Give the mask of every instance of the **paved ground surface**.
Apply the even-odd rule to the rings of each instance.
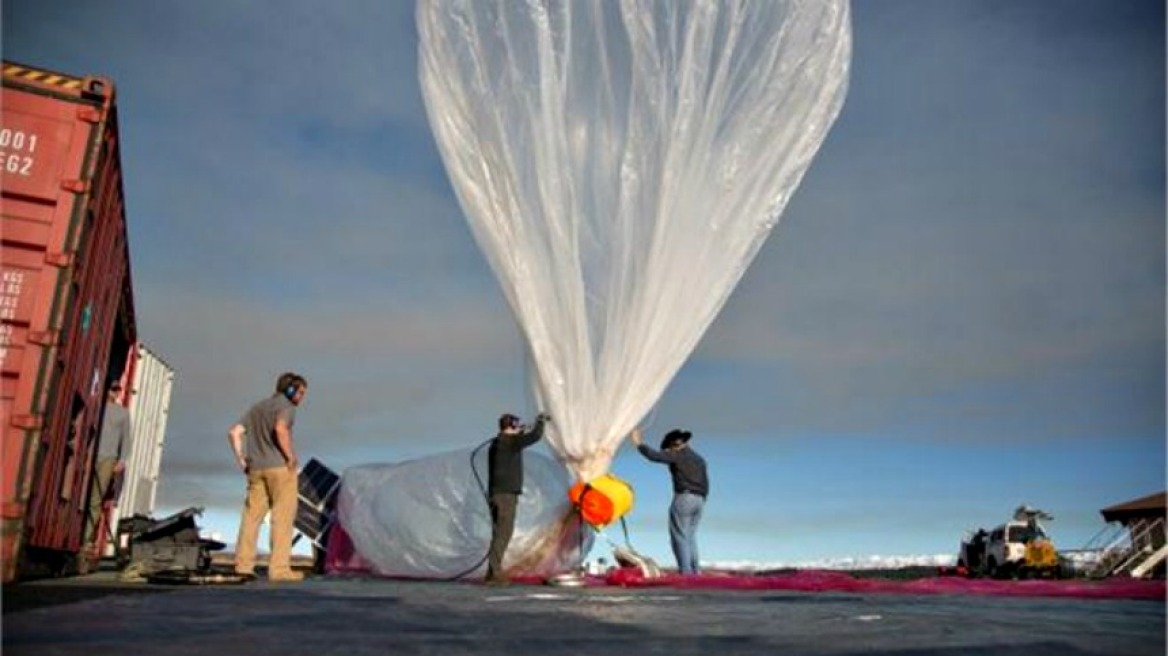
[[[1024,654],[1028,656],[1094,654],[1165,655],[1165,606],[1164,602],[940,595],[858,594],[602,587],[573,589],[525,584],[495,589],[467,583],[405,582],[367,579],[313,578],[299,584],[252,583],[220,586],[166,586],[118,583],[112,573],[4,586],[3,655],[150,654],[212,656],[235,654],[328,655],[400,654],[615,655],[831,654],[956,655]]]

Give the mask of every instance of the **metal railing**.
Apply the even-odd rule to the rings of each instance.
[[[1164,545],[1165,518],[1158,518],[1153,521],[1142,521],[1128,527],[1112,540],[1102,549],[1100,558],[1087,574],[1092,578],[1103,578],[1127,572],[1145,576],[1153,569],[1139,567],[1153,557],[1160,556],[1160,550]]]

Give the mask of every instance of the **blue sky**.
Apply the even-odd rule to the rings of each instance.
[[[785,562],[852,555],[952,553],[966,529],[1002,522],[1023,501],[1055,514],[1050,530],[1061,547],[1080,547],[1103,526],[1098,509],[1165,488],[1165,9],[1156,0],[883,0],[853,4],[854,55],[849,93],[839,120],[758,258],[650,418],[650,440],[674,426],[687,427],[710,464],[712,490],[701,533],[703,559]],[[413,3],[366,0],[248,4],[229,2],[9,0],[3,7],[4,58],[72,73],[108,75],[117,85],[139,334],[178,371],[163,465],[159,512],[206,505],[203,525],[232,539],[243,488],[224,439],[227,426],[287,368],[304,372],[312,388],[296,422],[299,449],[333,467],[395,461],[478,444],[504,409],[529,415],[522,345],[509,310],[460,213],[431,136],[417,84]],[[638,492],[629,528],[639,550],[670,563],[666,532],[667,472],[624,450],[613,466]]]

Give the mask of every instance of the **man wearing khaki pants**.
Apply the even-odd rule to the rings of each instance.
[[[230,430],[227,436],[238,465],[247,478],[247,491],[236,545],[235,572],[245,576],[254,577],[258,529],[265,516],[270,512],[270,554],[268,576],[270,581],[301,581],[304,575],[291,569],[291,550],[294,520],[298,504],[298,458],[293,444],[292,433],[296,408],[304,399],[307,389],[307,379],[289,371],[278,378],[274,394],[252,406]]]

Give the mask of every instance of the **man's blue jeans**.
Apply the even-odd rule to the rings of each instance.
[[[672,548],[681,574],[698,574],[698,551],[696,537],[697,526],[701,518],[705,500],[702,496],[689,493],[679,493],[674,496],[670,508],[670,532]]]

